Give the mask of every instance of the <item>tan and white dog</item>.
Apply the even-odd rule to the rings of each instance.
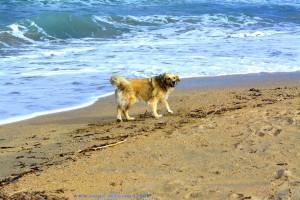
[[[129,116],[128,111],[136,101],[138,99],[143,102],[147,103],[151,106],[152,112],[153,117],[158,118],[162,116],[157,113],[157,105],[159,101],[163,103],[169,113],[173,113],[173,111],[171,110],[167,101],[169,93],[173,91],[176,84],[180,80],[178,76],[170,73],[166,73],[148,78],[138,79],[126,79],[120,76],[116,75],[112,76],[110,80],[111,84],[116,88],[115,92],[118,106],[117,109],[117,120],[122,122],[122,113],[124,114],[127,120],[133,120],[135,119]]]

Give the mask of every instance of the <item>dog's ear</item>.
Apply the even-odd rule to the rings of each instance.
[[[164,84],[166,80],[165,75],[166,74],[161,74],[157,76],[152,77],[155,79],[155,80],[161,84]]]
[[[161,82],[164,82],[164,84],[167,80],[166,73],[160,75]]]
[[[180,81],[180,80],[179,76],[176,76],[176,80],[179,81]]]

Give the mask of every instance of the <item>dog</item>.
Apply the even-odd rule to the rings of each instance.
[[[111,83],[116,89],[115,93],[118,106],[117,107],[117,121],[122,122],[122,113],[124,114],[127,120],[134,120],[134,118],[130,117],[128,111],[136,101],[137,99],[143,102],[148,103],[151,107],[152,112],[152,116],[156,118],[162,117],[162,115],[157,113],[157,105],[159,101],[163,103],[169,113],[173,113],[173,111],[171,110],[167,101],[169,95],[180,80],[178,76],[174,74],[169,73],[166,73],[148,78],[138,79],[126,79],[118,75],[112,76],[110,80]]]

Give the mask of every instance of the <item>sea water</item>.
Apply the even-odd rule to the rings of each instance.
[[[267,72],[288,72],[300,70],[300,0],[294,0],[109,0],[0,0],[0,124],[11,122],[47,113],[70,109],[90,104],[101,96],[111,94],[113,89],[109,82],[110,75],[117,74],[127,77],[147,77],[167,72],[177,73],[180,77],[228,75]]]

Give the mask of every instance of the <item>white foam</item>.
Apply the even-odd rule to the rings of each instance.
[[[4,42],[0,41],[0,45],[1,44],[6,47],[11,47],[9,45]],[[1,31],[0,33],[1,35]]]
[[[53,56],[61,55],[65,55],[69,52],[63,51],[48,51],[46,52],[42,52],[41,54],[48,57]]]
[[[56,38],[49,35],[40,27],[34,22],[29,20],[27,20],[30,24],[30,26],[36,28],[37,30],[37,32],[42,34],[44,39],[48,38],[51,39],[49,38],[53,39],[57,39]]]
[[[41,55],[48,57],[55,56],[62,56],[70,54],[81,53],[83,53],[89,51],[95,50],[95,48],[87,47],[80,47],[72,48],[66,47],[68,48],[64,48],[59,50],[53,50],[41,52]]]
[[[230,36],[228,37],[233,37],[234,39],[234,37],[238,38],[251,37],[260,37],[268,35],[272,35],[271,34],[267,34],[261,31],[257,31],[253,32],[244,32],[244,33],[242,32],[228,35]]]
[[[80,69],[72,70],[62,69],[54,71],[48,71],[44,70],[44,71],[41,70],[37,72],[34,71],[22,73],[19,75],[25,77],[44,76],[50,76],[65,75],[69,75],[84,74],[88,74],[92,73],[93,74],[98,73],[100,72],[96,69],[92,68],[82,68],[84,69]]]
[[[18,24],[12,24],[8,26],[12,31],[11,34],[16,37],[20,38],[31,43],[32,43],[36,42],[30,39],[23,35],[29,30],[24,26],[22,26]]]

